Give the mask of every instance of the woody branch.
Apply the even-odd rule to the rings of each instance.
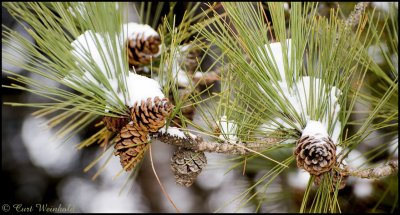
[[[374,168],[361,170],[354,170],[349,169],[347,174],[350,176],[362,178],[372,179],[376,179],[387,176],[393,175],[398,173],[398,161],[391,161],[386,164],[382,166]]]
[[[173,145],[187,149],[200,152],[208,152],[221,153],[235,155],[244,155],[256,151],[260,151],[270,146],[280,142],[283,139],[272,137],[262,138],[254,142],[249,143],[238,141],[231,141],[225,140],[221,142],[205,141],[202,137],[194,135],[190,133],[185,134],[186,138],[180,137],[166,133],[158,132],[154,137],[165,143]]]

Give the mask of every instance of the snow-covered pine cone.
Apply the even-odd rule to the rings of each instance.
[[[104,116],[102,120],[103,122],[106,126],[108,130],[115,132],[121,130],[130,120],[129,118],[123,117],[114,117]]]
[[[124,167],[128,166],[125,171],[128,171],[134,168],[142,159],[147,149],[148,145],[148,137],[149,131],[141,128],[137,126],[136,127],[132,121],[125,126],[121,130],[117,136],[115,140],[116,143],[114,147],[116,149],[113,155],[119,155],[121,164]]]
[[[171,160],[171,168],[174,174],[175,178],[177,184],[188,187],[192,185],[207,163],[206,157],[204,152],[195,152],[191,150],[187,150],[179,148],[174,154]]]
[[[133,37],[128,38],[127,46],[128,50],[128,54],[129,62],[130,66],[140,66],[150,64],[151,58],[155,59],[154,58],[159,52],[159,46],[161,42],[160,38],[158,35],[154,35],[146,37],[143,33],[138,33],[133,35]]]
[[[165,125],[165,119],[171,114],[173,106],[167,98],[160,99],[158,96],[153,99],[149,98],[145,101],[143,99],[139,105],[136,101],[131,109],[131,119],[136,127],[139,129],[151,132],[156,132]]]
[[[322,136],[303,135],[297,142],[296,147],[294,154],[295,154],[298,167],[304,169],[311,174],[315,175],[319,175],[325,172],[330,171],[336,162],[336,147],[331,138]]]

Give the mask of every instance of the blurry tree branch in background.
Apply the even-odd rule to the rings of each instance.
[[[382,178],[383,177],[393,175],[398,173],[398,161],[389,161],[388,163],[382,166],[374,168],[362,170],[351,170],[347,173],[351,176],[363,178],[374,179]]]

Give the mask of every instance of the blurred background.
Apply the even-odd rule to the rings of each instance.
[[[114,180],[113,178],[121,169],[118,157],[112,155],[110,163],[102,174],[93,181],[92,177],[101,166],[101,161],[91,170],[85,173],[83,169],[100,154],[102,149],[96,144],[78,151],[74,146],[91,134],[90,130],[72,138],[68,143],[62,143],[51,136],[56,131],[47,129],[41,125],[46,119],[36,118],[30,114],[36,109],[2,105],[2,164],[1,203],[10,205],[21,204],[28,207],[37,204],[46,204],[53,207],[72,207],[74,212],[98,213],[109,212],[176,212],[174,208],[163,194],[151,168],[150,160],[147,154],[135,180],[128,179],[126,174]],[[182,212],[253,212],[257,210],[264,213],[275,212],[298,212],[305,189],[308,182],[308,173],[294,168],[281,174],[265,192],[256,199],[264,198],[264,203],[260,206],[255,202],[239,208],[238,195],[246,190],[268,171],[266,160],[260,160],[254,168],[250,168],[243,174],[240,168],[227,172],[232,164],[229,156],[206,153],[208,164],[193,185],[188,188],[177,185],[170,169],[170,159],[175,149],[175,147],[155,141],[152,146],[153,162],[159,177],[171,198]],[[394,209],[392,191],[397,192],[397,186],[391,187],[385,198],[378,204],[388,185],[387,180],[376,181],[367,179],[358,179],[350,177],[345,188],[340,193],[341,210],[345,212],[382,212],[398,212],[398,204]],[[393,131],[380,131],[370,134],[381,138],[371,138],[349,155],[350,165],[356,166],[367,161],[363,153],[383,142],[393,142],[391,150],[395,150],[397,159],[398,135],[386,135],[383,140],[380,133]],[[9,101],[15,102],[46,101],[31,94],[2,87],[2,102]],[[11,28],[29,38],[23,27],[12,18],[2,6],[2,24]],[[397,8],[397,4],[373,2],[369,7],[375,7],[383,13],[393,6]],[[327,14],[332,7],[336,7],[335,3],[320,3],[320,14]],[[2,67],[28,76],[33,75],[18,68],[13,68],[2,61]],[[371,46],[371,55],[384,67],[385,62],[380,52],[373,52]],[[185,3],[178,3],[175,9],[178,19],[184,13]],[[343,10],[350,12],[356,3],[340,3]],[[10,85],[10,80],[2,73],[2,85]],[[356,106],[357,110],[369,109],[364,104]],[[388,156],[384,154],[375,158],[377,162]],[[200,117],[194,115],[194,121],[201,124]],[[397,69],[399,60],[393,59]],[[136,17],[130,15],[131,21],[136,21]],[[216,85],[213,90],[219,90]],[[124,186],[127,180],[129,185]]]

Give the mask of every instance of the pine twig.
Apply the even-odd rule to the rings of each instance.
[[[370,169],[358,170],[349,170],[348,175],[361,178],[376,179],[387,176],[393,175],[398,173],[398,161],[391,161],[386,164],[382,166]]]
[[[221,153],[233,155],[244,155],[256,151],[260,151],[267,148],[267,147],[278,143],[283,139],[272,137],[262,138],[256,142],[250,143],[245,143],[240,141],[234,142],[226,140],[222,142],[210,142],[204,141],[202,137],[194,135],[190,133],[186,134],[186,138],[181,138],[177,136],[159,132],[154,137],[165,143],[173,145],[187,149],[195,151],[204,152],[208,152]]]

